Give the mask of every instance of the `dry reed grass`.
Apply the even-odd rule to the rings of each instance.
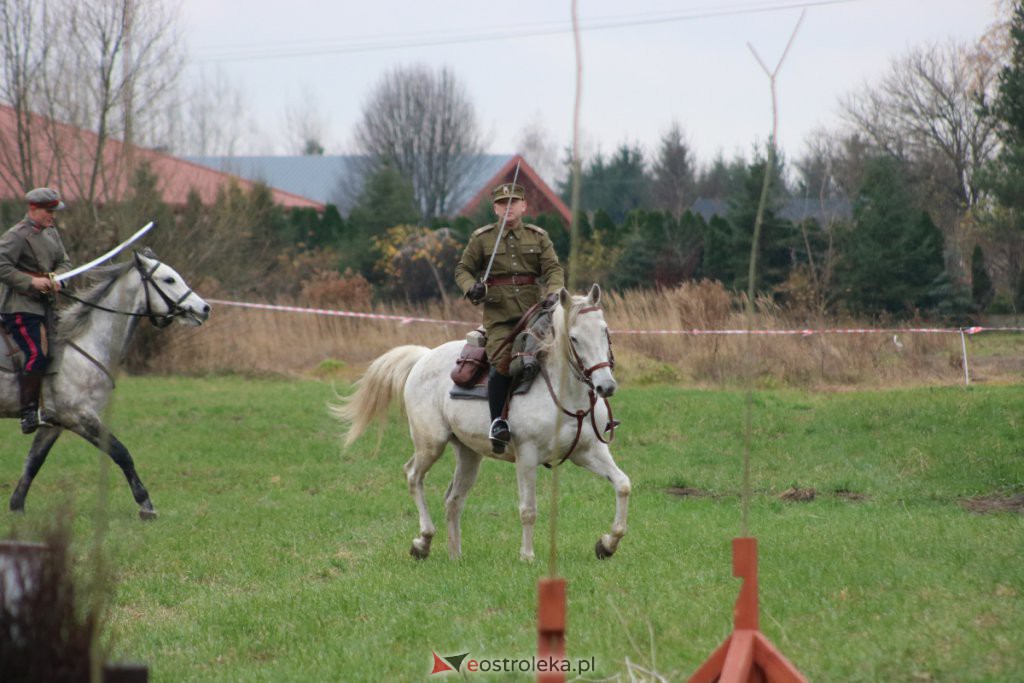
[[[743,335],[632,334],[633,330],[747,330],[742,302],[715,282],[688,282],[672,290],[606,293],[602,301],[613,335],[619,381],[637,384],[668,382],[714,387],[740,386],[745,380],[744,355],[751,351],[756,385],[766,388],[788,386],[813,388],[963,383],[959,334],[901,334],[894,341],[892,333],[756,336],[750,344]],[[480,311],[464,300],[444,305],[437,303],[417,307],[390,305],[374,306],[373,313],[458,321],[446,324],[350,318],[216,306],[211,320],[201,328],[175,330],[148,365],[159,372],[195,374],[223,373],[276,374],[291,376],[330,375],[343,379],[355,378],[371,360],[392,347],[403,344],[435,345],[463,337],[480,317]],[[864,327],[861,322],[813,317],[784,310],[768,300],[760,300],[752,329],[824,329]],[[306,302],[278,302],[303,306]]]

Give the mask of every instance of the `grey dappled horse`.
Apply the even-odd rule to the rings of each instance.
[[[135,252],[131,261],[94,269],[88,273],[95,283],[78,297],[79,301],[61,313],[56,345],[64,348],[55,374],[46,375],[43,386],[44,406],[57,426],[41,427],[36,433],[26,459],[22,475],[10,500],[11,511],[23,511],[27,491],[52,447],[64,429],[71,430],[108,454],[124,473],[143,519],[153,518],[157,514],[146,489],[138,477],[130,452],[102,423],[100,416],[114,387],[113,367],[121,358],[137,323],[145,317],[158,327],[165,327],[175,321],[188,325],[200,325],[209,317],[210,306],[192,291],[179,274],[147,251]],[[9,367],[0,369],[0,417],[14,418],[19,416],[17,377]]]
[[[455,340],[431,350],[422,346],[399,346],[376,359],[359,381],[357,391],[341,406],[332,406],[332,412],[349,426],[345,445],[351,444],[373,420],[385,420],[391,400],[402,394],[415,451],[404,467],[408,486],[419,512],[419,535],[413,540],[411,554],[418,559],[427,558],[435,531],[424,497],[424,476],[451,442],[456,458],[455,474],[445,496],[449,554],[453,559],[461,555],[460,519],[468,493],[476,479],[483,456],[514,462],[517,474],[522,532],[521,559],[534,560],[533,535],[536,516],[536,470],[542,464],[557,465],[568,452],[568,460],[610,481],[616,493],[616,509],[611,531],[599,538],[595,550],[598,559],[612,556],[626,531],[630,480],[613,461],[605,434],[612,421],[605,400],[615,392],[609,331],[599,306],[601,290],[596,284],[587,296],[571,296],[563,289],[553,313],[553,325],[546,352],[540,355],[541,372],[527,393],[515,396],[510,405],[509,419],[514,436],[505,454],[493,455],[488,437],[489,411],[486,401],[452,399],[448,394],[453,385],[449,375],[464,342]]]

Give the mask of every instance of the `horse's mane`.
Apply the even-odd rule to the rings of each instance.
[[[67,341],[72,339],[83,330],[90,318],[91,313],[96,309],[86,304],[95,304],[106,295],[120,277],[133,266],[131,261],[93,268],[88,273],[89,286],[80,294],[74,295],[82,301],[74,303],[61,312],[57,333],[57,341]]]
[[[559,306],[552,311],[552,323],[551,332],[547,334],[540,341],[540,347],[538,353],[548,353],[555,345],[557,340],[565,331],[573,326],[580,312],[587,300],[585,295],[572,295],[570,302],[567,319],[566,319],[564,307]]]

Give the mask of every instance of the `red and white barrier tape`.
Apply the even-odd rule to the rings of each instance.
[[[255,309],[343,317],[384,320],[392,320],[404,324],[415,322],[438,324],[453,324],[473,326],[478,326],[479,322],[473,322],[450,320],[445,320],[408,316],[392,315],[345,311],[265,304],[239,302],[213,299],[207,299],[208,303]]]
[[[695,336],[706,335],[787,335],[805,337],[809,337],[813,335],[856,335],[879,334],[901,334],[905,333],[922,334],[965,334],[972,335],[981,332],[1004,331],[1024,332],[1024,328],[989,328],[974,327],[970,328],[868,328],[805,330],[613,330],[616,335],[691,335]]]
[[[1024,327],[992,327],[973,326],[966,328],[853,328],[744,330],[740,329],[714,330],[695,329],[685,330],[614,330],[614,334],[665,335],[687,335],[692,336],[715,335],[776,335],[809,336],[820,334],[873,334],[877,333],[894,334],[973,334],[990,331],[1003,331],[1024,332]],[[369,313],[266,304],[240,302],[214,299],[206,300],[213,304],[274,311],[332,316],[394,321],[404,324],[412,323],[451,324],[475,327],[480,323],[475,321],[444,320],[420,317]]]

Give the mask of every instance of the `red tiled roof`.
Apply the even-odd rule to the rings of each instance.
[[[559,197],[525,160],[521,155],[515,154],[501,168],[461,210],[458,215],[472,215],[479,205],[485,201],[489,207],[492,188],[500,184],[512,182],[517,161],[520,165],[517,183],[524,186],[529,207],[529,213],[536,215],[542,213],[555,213],[561,216],[568,226],[571,222],[571,211]]]
[[[36,186],[50,186],[58,189],[65,201],[79,201],[88,196],[88,183],[98,138],[95,133],[33,115],[30,120],[32,159],[32,184]],[[233,182],[246,191],[251,189],[255,183],[150,149],[133,148],[134,162],[146,161],[157,178],[163,201],[173,206],[185,205],[190,191],[195,190],[204,204],[213,204],[221,187]],[[11,107],[0,105],[0,198],[20,200],[29,188],[23,188],[16,168],[18,164],[16,113]],[[104,172],[98,175],[93,196],[100,204],[124,199],[128,192],[130,174],[123,172],[126,162],[126,147],[120,140],[107,139],[103,154]],[[321,211],[325,208],[322,203],[270,187],[273,202],[287,208],[311,208]]]

